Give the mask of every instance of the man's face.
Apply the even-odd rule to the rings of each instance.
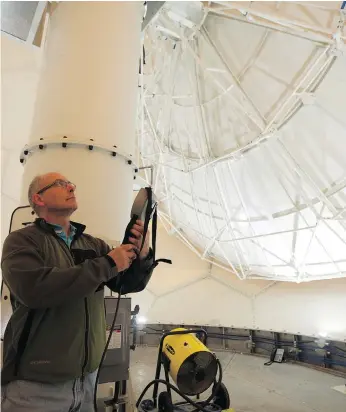
[[[39,206],[49,212],[59,212],[72,214],[78,207],[75,195],[75,186],[63,175],[56,173],[51,173],[44,175],[40,182],[39,188],[33,198],[34,202]]]

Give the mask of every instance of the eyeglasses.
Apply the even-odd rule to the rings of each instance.
[[[47,190],[52,187],[61,187],[66,188],[69,186],[71,186],[74,191],[76,189],[76,185],[70,182],[71,181],[67,181],[60,179],[56,179],[54,182],[44,187],[37,192],[37,194],[41,194]]]

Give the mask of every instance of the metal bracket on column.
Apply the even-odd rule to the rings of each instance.
[[[153,182],[154,166],[152,165],[148,166],[139,167],[139,170],[150,169],[150,186],[153,187]]]
[[[119,157],[123,159],[132,168],[134,173],[138,173],[139,167],[133,162],[132,155],[118,150],[116,145],[108,147],[95,143],[94,139],[90,139],[82,141],[66,137],[68,136],[62,136],[64,137],[51,139],[52,138],[40,138],[40,140],[24,147],[21,152],[20,157],[20,163],[25,164],[29,156],[40,150],[46,150],[50,148],[62,147],[66,149],[70,147],[79,147],[85,150],[93,151],[94,150],[104,152],[109,155],[113,157]]]

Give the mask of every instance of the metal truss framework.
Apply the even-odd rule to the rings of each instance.
[[[332,2],[327,6],[318,2],[296,2],[284,3],[279,1],[275,2],[237,2],[213,1],[204,3],[210,12],[219,15],[284,32],[290,34],[325,44],[333,44],[338,48],[346,39],[344,31],[345,13],[343,2]],[[318,11],[325,14],[334,13],[338,23],[335,31],[326,25],[318,24],[314,11]],[[292,9],[297,17],[292,20]]]
[[[169,233],[173,233],[201,258],[236,274],[240,279],[255,278],[298,282],[346,276],[346,259],[335,258],[323,237],[326,232],[340,243],[346,257],[346,176],[324,187],[287,145],[287,133],[282,130],[305,105],[314,105],[314,94],[344,48],[344,12],[333,9],[339,20],[335,30],[310,25],[298,19],[293,21],[280,13],[280,1],[275,15],[261,9],[261,2],[255,10],[251,3],[223,2],[204,3],[203,22],[192,24],[189,31],[169,18],[168,6],[164,6],[155,22],[146,29],[147,43],[151,42],[147,56],[154,62],[148,71],[141,60],[140,91],[138,133],[138,161],[144,166],[155,165],[154,191],[160,195],[160,220]],[[256,62],[268,37],[277,30],[291,36],[308,39],[316,45],[316,49],[300,72],[299,77],[288,94],[284,95],[271,113],[263,113],[243,86],[242,82],[250,66]],[[205,24],[209,13],[265,27],[265,31],[260,45],[250,63],[239,73],[235,73]],[[265,157],[276,184],[289,201],[291,207],[256,215],[247,200],[236,170],[237,164],[243,162],[245,171],[249,166],[244,160],[256,149]],[[252,139],[223,154],[217,156],[213,150],[214,132],[208,123],[208,106],[222,98],[229,111],[238,116]],[[181,101],[183,107],[193,108],[196,139],[187,125],[182,136],[173,113]],[[207,66],[199,54],[200,41],[209,46],[219,61],[215,68]],[[187,94],[176,93],[178,79],[177,72],[184,64],[189,85]],[[279,221],[292,216],[292,224],[284,230],[264,230],[257,225],[266,221],[270,228],[275,228]],[[202,90],[207,82],[218,92],[212,99],[204,100]],[[323,251],[324,259],[313,261],[308,258],[314,246]],[[299,235],[304,232],[309,238],[298,260]],[[282,243],[286,253],[281,254],[266,241],[275,237],[275,242]],[[229,187],[237,201],[237,207],[229,204]],[[247,250],[253,247],[261,258],[253,260]],[[290,248],[279,238],[290,234]],[[327,269],[321,274],[312,270],[316,265]],[[178,178],[185,180],[183,187],[179,185]],[[211,200],[210,192],[219,194]],[[188,215],[193,216],[194,224],[190,223]],[[297,188],[294,195],[292,191],[293,186]],[[146,168],[145,179],[149,181]]]

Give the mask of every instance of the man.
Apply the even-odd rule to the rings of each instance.
[[[147,235],[141,250],[144,227],[143,222],[137,221],[132,230],[131,244],[112,249],[104,242],[85,233],[85,225],[70,221],[70,217],[77,208],[75,193],[76,186],[59,173],[49,173],[35,178],[30,185],[28,193],[29,201],[38,216],[34,224],[13,232],[6,238],[3,249],[1,266],[3,278],[11,293],[13,313],[5,331],[4,342],[4,358],[2,374],[2,412],[93,412],[93,390],[97,370],[105,345],[104,285],[108,286],[111,290],[120,292],[119,273],[122,272],[122,293],[131,293],[143,290],[151,275],[153,268],[153,261]]]

